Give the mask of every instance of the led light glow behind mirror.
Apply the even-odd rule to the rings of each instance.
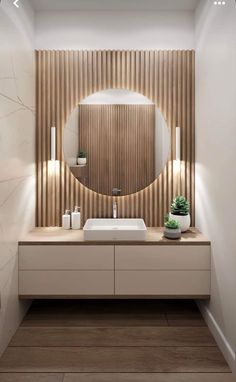
[[[82,184],[96,192],[111,196],[114,189],[121,189],[120,195],[132,194],[150,185],[162,172],[168,158],[170,143],[170,136],[167,124],[161,112],[151,100],[141,94],[124,89],[109,89],[91,95],[78,104],[72,113],[64,128],[63,143],[64,157],[73,174]],[[86,151],[86,165],[78,166],[78,156],[80,151]]]

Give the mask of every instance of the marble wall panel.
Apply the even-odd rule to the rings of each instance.
[[[35,76],[34,51],[30,41],[20,23],[16,23],[2,3],[0,10],[0,297],[1,301],[0,314],[0,354],[2,353],[18,326],[29,304],[21,303],[18,299],[18,239],[35,224],[34,218],[35,202],[35,92],[34,84]]]

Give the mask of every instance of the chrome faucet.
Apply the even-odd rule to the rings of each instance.
[[[117,218],[117,202],[115,201],[113,201],[113,215],[112,215],[114,219]]]

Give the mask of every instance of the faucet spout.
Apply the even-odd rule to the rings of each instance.
[[[117,203],[115,200],[113,203],[113,215],[112,215],[115,220],[117,217]]]

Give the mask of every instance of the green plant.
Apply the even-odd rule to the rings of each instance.
[[[165,223],[165,227],[171,229],[177,229],[179,228],[179,224],[176,220],[172,219],[170,219],[166,222]]]
[[[87,155],[86,151],[82,151],[82,149],[79,153],[79,156],[77,157],[82,158],[86,158],[87,156]]]
[[[171,208],[171,213],[174,215],[181,215],[183,216],[188,215],[190,206],[189,207],[189,203],[184,196],[178,196],[172,201]]]
[[[164,217],[164,223],[168,222],[169,218],[169,213],[167,213]]]

